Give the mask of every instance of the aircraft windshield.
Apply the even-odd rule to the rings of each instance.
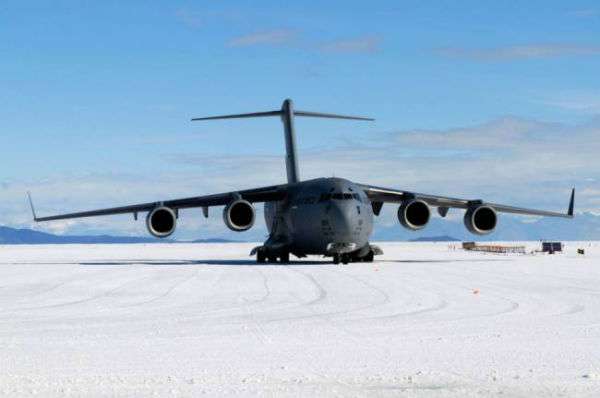
[[[358,193],[325,193],[320,195],[319,202],[324,202],[330,200],[350,200],[354,199],[358,201],[362,201]]]

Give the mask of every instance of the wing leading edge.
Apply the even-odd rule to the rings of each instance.
[[[239,197],[252,203],[259,202],[278,201],[286,198],[286,184],[253,189],[186,198],[154,202],[118,207],[63,214],[45,217],[37,217],[30,195],[29,199],[34,219],[34,221],[38,222],[79,218],[132,213],[137,217],[137,213],[142,212],[150,211],[160,206],[165,206],[175,210],[187,208],[203,207],[205,210],[204,214],[207,215],[207,208],[214,206],[225,205]]]
[[[555,217],[566,218],[573,218],[574,212],[575,189],[572,190],[568,209],[567,213],[562,213],[533,209],[524,208],[492,203],[481,200],[473,200],[440,196],[378,187],[366,185],[361,186],[372,202],[381,204],[386,203],[399,203],[407,199],[421,199],[431,206],[438,207],[445,214],[448,208],[454,208],[467,209],[474,205],[485,204],[493,208],[499,212],[525,215]]]

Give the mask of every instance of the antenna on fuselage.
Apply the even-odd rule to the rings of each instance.
[[[286,166],[288,183],[292,184],[300,181],[297,159],[295,136],[294,120],[294,116],[326,118],[351,120],[372,121],[376,119],[369,118],[350,116],[331,114],[298,110],[294,110],[292,99],[286,99],[283,103],[281,110],[253,113],[240,114],[217,116],[197,118],[190,119],[194,121],[217,120],[222,119],[245,118],[261,117],[280,116],[282,120],[284,127],[286,150]]]

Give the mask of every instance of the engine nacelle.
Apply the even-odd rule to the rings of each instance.
[[[419,230],[426,227],[430,219],[431,213],[428,205],[425,201],[418,199],[409,199],[402,202],[402,203],[398,210],[398,219],[402,226],[411,230]]]
[[[496,211],[491,206],[485,205],[477,205],[469,208],[465,214],[464,219],[464,223],[467,229],[472,233],[480,235],[485,235],[493,232],[497,225],[498,217]]]
[[[232,230],[238,232],[246,231],[252,227],[255,221],[255,211],[251,203],[242,199],[238,199],[229,203],[225,208],[223,212],[223,218],[227,227]]]
[[[149,212],[146,218],[146,225],[149,232],[152,235],[159,238],[164,238],[169,236],[176,230],[177,216],[174,210],[168,207],[158,207]]]

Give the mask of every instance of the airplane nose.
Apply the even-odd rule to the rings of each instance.
[[[336,247],[344,247],[344,251],[352,251],[361,247],[365,244],[362,231],[363,221],[355,206],[342,202],[332,203],[326,211],[326,218],[332,234],[329,235],[330,243],[334,243]]]
[[[354,225],[354,221],[352,216],[349,212],[347,206],[343,206],[336,203],[331,206],[328,212],[330,225],[333,227],[337,236],[344,237],[352,233],[352,230]]]

